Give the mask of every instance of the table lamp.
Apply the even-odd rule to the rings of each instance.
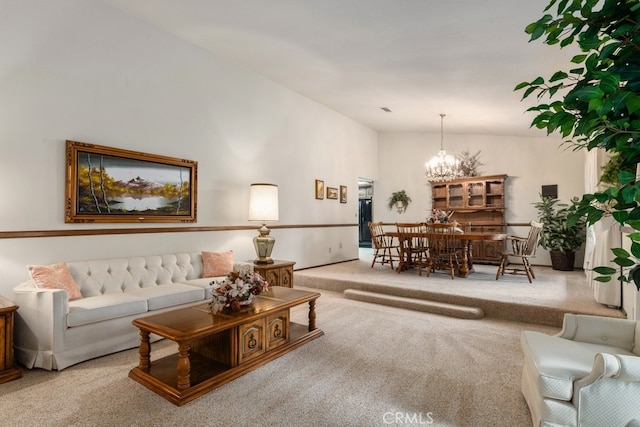
[[[258,236],[254,237],[253,241],[257,256],[253,263],[260,264],[270,264],[274,262],[270,256],[275,243],[275,239],[269,235],[270,231],[266,226],[267,221],[279,221],[278,200],[278,186],[273,184],[259,183],[255,183],[250,185],[249,216],[249,221],[257,221],[262,223]]]

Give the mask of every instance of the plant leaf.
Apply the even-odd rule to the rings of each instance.
[[[566,72],[560,71],[556,71],[549,80],[549,82],[553,82],[564,79],[568,77],[568,75]]]
[[[584,61],[587,57],[587,55],[585,54],[581,54],[579,55],[575,55],[571,60],[572,63],[576,63],[576,64],[584,62]]]
[[[615,274],[618,270],[614,268],[610,267],[606,267],[602,266],[604,267],[596,267],[592,270],[599,274],[604,275],[610,275]]]
[[[612,261],[616,264],[622,267],[631,267],[635,265],[635,263],[634,261],[627,258],[616,258]]]
[[[619,258],[623,258],[625,259],[630,257],[630,255],[625,249],[619,248],[612,248],[611,250],[616,257]]]

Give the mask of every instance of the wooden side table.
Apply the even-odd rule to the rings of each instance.
[[[279,286],[293,288],[293,267],[295,262],[279,260],[274,260],[274,263],[270,264],[254,264],[254,271],[258,273],[268,282],[270,286]]]
[[[19,307],[0,295],[0,383],[2,383],[22,377],[21,371],[16,368],[14,364],[13,347],[13,335],[14,313]]]

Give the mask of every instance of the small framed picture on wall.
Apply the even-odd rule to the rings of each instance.
[[[347,203],[347,187],[341,185],[340,188],[340,203]]]
[[[327,199],[338,199],[338,189],[336,188],[331,187],[327,187]]]
[[[316,179],[315,182],[315,198],[318,199],[324,199],[324,181]]]

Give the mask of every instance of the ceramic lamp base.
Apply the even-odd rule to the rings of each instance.
[[[271,264],[275,262],[271,259],[271,255],[273,248],[275,244],[275,238],[269,235],[270,231],[264,224],[260,230],[260,234],[253,239],[254,246],[256,251],[257,257],[254,261],[255,264]]]

